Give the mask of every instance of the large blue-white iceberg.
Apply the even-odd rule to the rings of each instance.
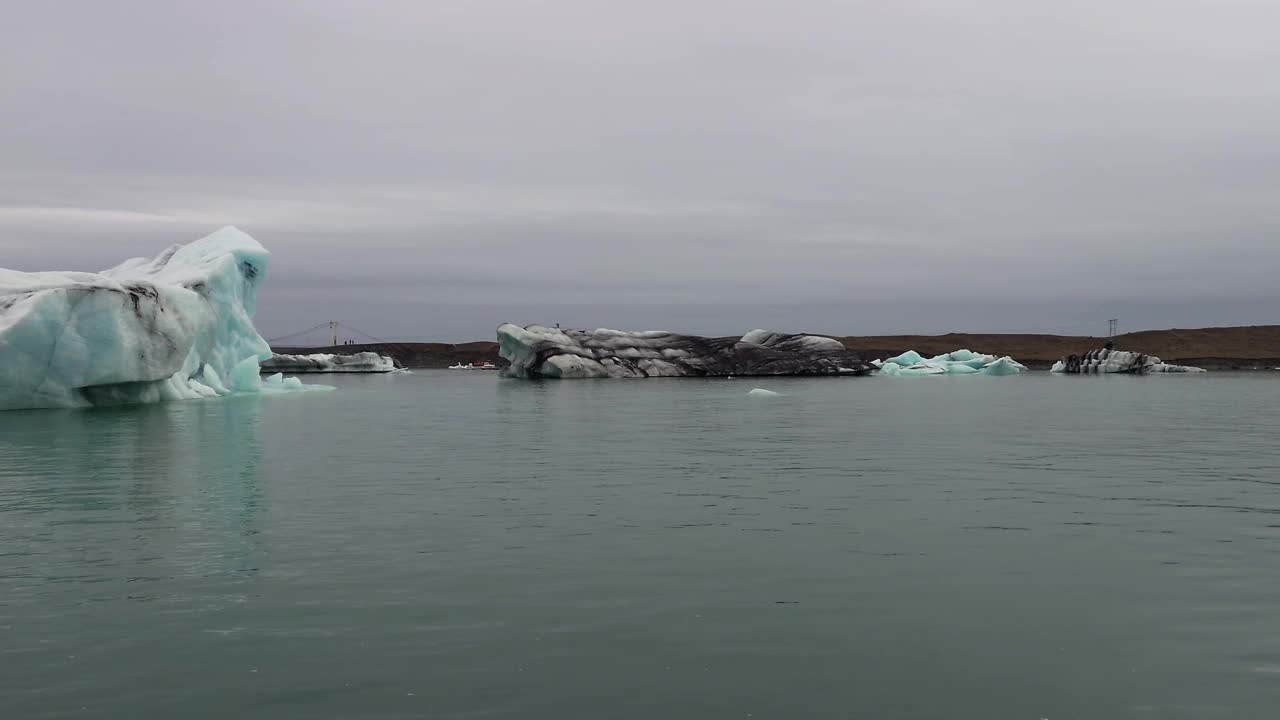
[[[893,376],[964,375],[979,375],[1000,376],[1017,374],[1025,371],[1027,367],[1007,356],[1001,357],[973,352],[967,349],[961,349],[955,351],[927,358],[914,351],[909,351],[888,359],[871,361],[877,368],[880,375]]]
[[[206,397],[261,390],[258,362],[271,357],[270,347],[253,326],[257,290],[267,266],[268,252],[251,236],[230,226],[190,244],[174,245],[153,259],[136,258],[104,272],[22,272],[0,269],[0,409],[68,407]]]

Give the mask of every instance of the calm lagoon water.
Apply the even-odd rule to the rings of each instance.
[[[1027,718],[1274,718],[1280,709],[1280,373],[1158,377],[1062,377],[524,382],[479,372],[420,371],[409,375],[335,377],[336,393],[204,401],[111,410],[0,412],[0,716],[7,718]],[[784,394],[770,399],[746,395],[758,385]]]

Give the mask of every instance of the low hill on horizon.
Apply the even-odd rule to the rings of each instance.
[[[1151,330],[1121,334],[1114,338],[1117,349],[1141,352],[1157,356],[1168,362],[1220,369],[1260,367],[1280,367],[1280,325]],[[1061,357],[1102,347],[1107,338],[1091,336],[1067,336],[1044,334],[949,333],[932,335],[835,336],[847,347],[869,360],[893,356],[913,349],[925,355],[935,355],[963,348],[996,355],[1008,355],[1030,367],[1045,368]],[[406,367],[441,368],[461,362],[488,361],[506,365],[498,356],[497,342],[475,341],[461,344],[411,342],[344,345],[333,347],[274,347],[278,353],[324,353],[347,354],[368,351],[389,355]]]

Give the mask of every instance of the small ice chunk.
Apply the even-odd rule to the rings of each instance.
[[[1207,371],[1203,368],[1164,363],[1161,362],[1148,366],[1147,371],[1158,373],[1202,373]]]
[[[1018,374],[1026,370],[1025,366],[1010,357],[1006,356],[997,359],[985,367],[982,371],[985,375],[1000,376],[1004,376]]]
[[[229,382],[232,389],[242,392],[255,392],[259,390],[262,384],[260,375],[259,360],[256,356],[249,356],[238,363],[232,368],[229,378]]]
[[[965,362],[974,360],[981,357],[985,357],[966,349],[961,349],[930,358],[931,360],[945,362]]]
[[[202,372],[203,384],[218,394],[224,395],[229,393],[229,391],[212,365],[205,364]]]
[[[218,395],[218,392],[212,388],[194,379],[189,379],[187,382],[189,388],[200,397],[213,397]]]
[[[906,367],[900,368],[896,375],[901,376],[920,376],[939,375],[946,374],[946,369],[936,366],[921,363]]]
[[[926,359],[915,351],[910,350],[897,356],[883,360],[885,364],[891,363],[903,367],[908,367],[922,362]]]

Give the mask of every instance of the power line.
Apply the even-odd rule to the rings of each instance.
[[[348,324],[342,323],[337,323],[342,327],[347,330],[379,343],[388,344],[390,341],[382,339],[360,330]]]
[[[318,324],[307,329],[268,339],[268,342],[274,342],[299,336],[320,329],[329,325],[328,321]]]
[[[299,331],[269,338],[268,342],[273,344],[308,334],[323,329],[328,329],[331,333],[327,341],[336,345],[335,337],[338,327],[349,333],[353,333],[376,343],[388,344],[392,341],[385,340],[340,321],[327,321]]]

